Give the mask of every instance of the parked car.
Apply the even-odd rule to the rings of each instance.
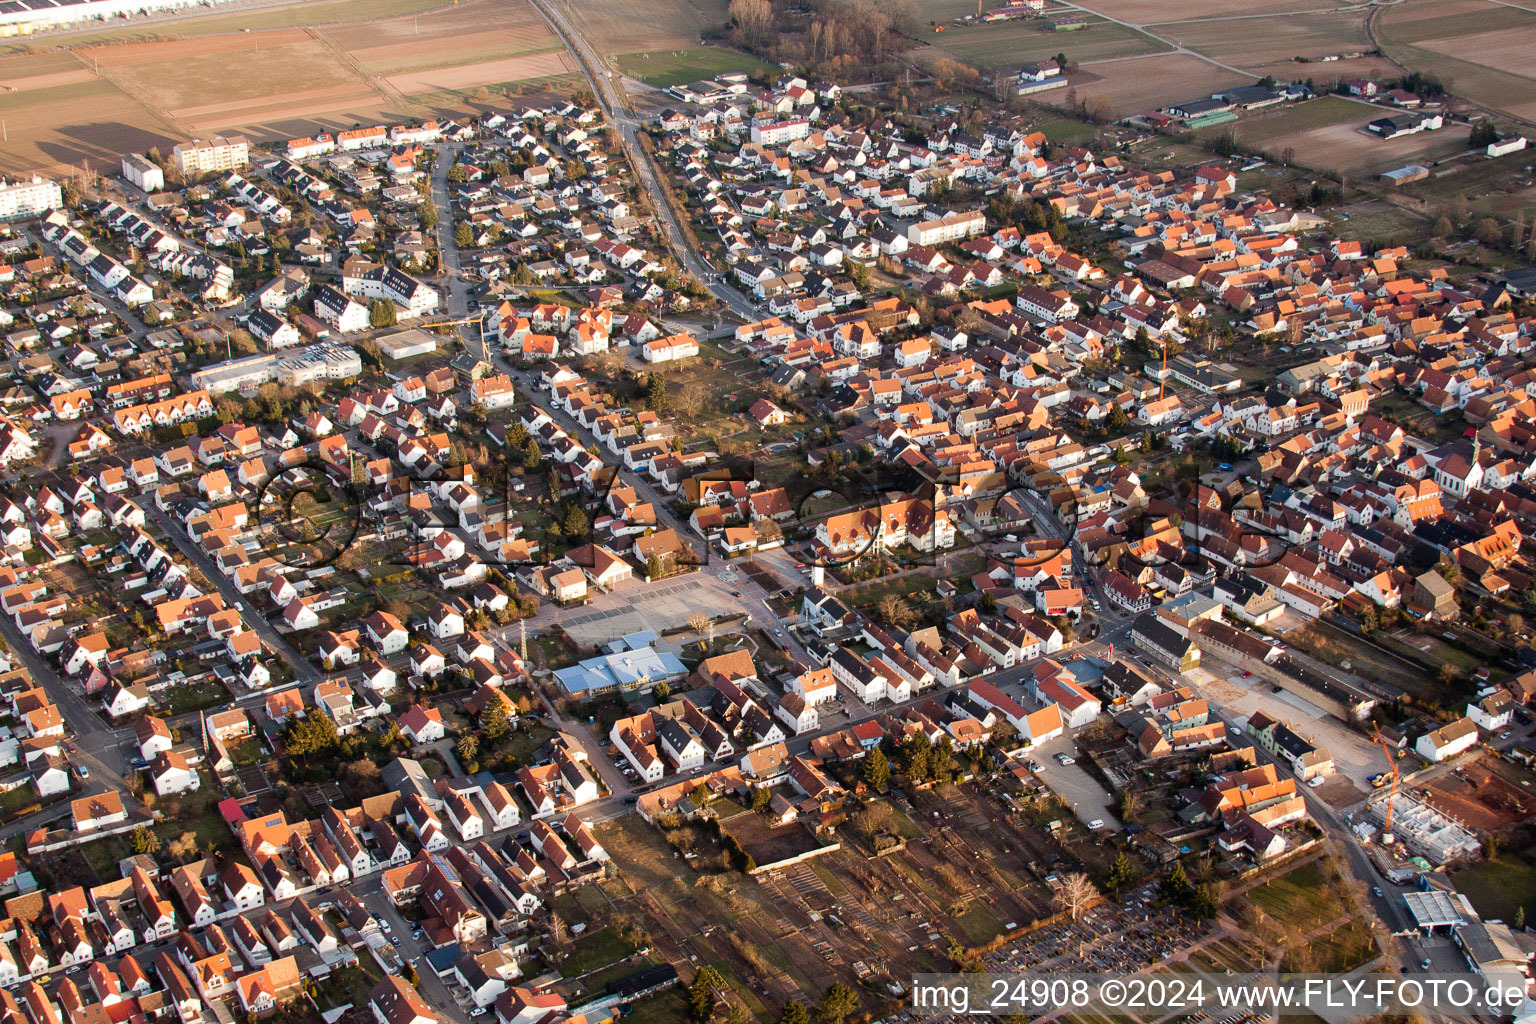
[[[1105,824],[1103,819],[1094,818],[1086,824],[1092,830],[1102,829]]]
[[[1316,788],[1321,786],[1325,781],[1324,777],[1320,776],[1307,780],[1307,785],[1311,788]]]

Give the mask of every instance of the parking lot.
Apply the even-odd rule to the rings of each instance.
[[[1030,748],[1026,756],[1043,766],[1036,774],[1045,784],[1071,807],[1078,818],[1086,824],[1097,819],[1103,821],[1106,828],[1121,829],[1122,823],[1114,812],[1114,799],[1104,786],[1079,763],[1063,765],[1055,758],[1060,752],[1070,755],[1074,748],[1070,735],[1063,735],[1044,744]]]

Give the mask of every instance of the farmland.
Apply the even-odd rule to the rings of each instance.
[[[1436,74],[1451,84],[1456,94],[1527,120],[1536,120],[1536,90],[1529,55],[1536,47],[1536,13],[1509,6],[1496,6],[1476,0],[1413,0],[1382,12],[1377,31],[1386,54],[1406,66]]]
[[[948,28],[945,33],[931,37],[931,45],[909,52],[909,56],[924,64],[946,55],[985,72],[1019,66],[1021,62],[1044,59],[1064,52],[1072,62],[1105,60],[1159,52],[1168,49],[1138,32],[1108,22],[1098,21],[1074,32],[1055,32],[1047,29],[1043,20],[1019,20]]]
[[[1219,90],[1249,83],[1247,79],[1185,54],[1172,53],[1148,57],[1134,57],[1094,64],[1072,79],[1077,97],[1086,103],[1099,96],[1108,97],[1114,117],[1123,117]],[[1059,91],[1039,96],[1039,102],[1047,104],[1065,102],[1065,91]]]
[[[195,134],[242,131],[258,139],[287,137],[364,123],[453,114],[491,98],[488,89],[512,83],[569,82],[577,69],[567,53],[526,0],[475,0],[414,15],[425,6],[413,0],[388,0],[375,6],[336,0],[301,8],[316,27],[293,28],[300,16],[298,8],[174,21],[184,39],[150,40],[145,32],[60,37],[80,46],[0,58],[0,80],[16,88],[0,95],[0,117],[6,118],[10,143],[0,161],[0,171],[54,170],[87,161],[99,169],[112,166],[121,152],[161,147]]]
[[[1387,140],[1366,133],[1363,126],[1382,115],[1381,109],[1340,97],[1324,96],[1307,102],[1244,115],[1236,122],[1205,130],[1202,135],[1210,140],[1231,129],[1243,144],[1256,145],[1275,155],[1290,148],[1297,163],[1329,171],[1355,173],[1378,173],[1409,162],[1427,163],[1465,150],[1465,129],[1450,128]]]
[[[620,70],[629,77],[659,88],[681,85],[731,72],[752,73],[765,70],[770,66],[747,55],[730,50],[712,47],[702,47],[683,50],[623,54],[615,62]]]
[[[727,0],[641,0],[620,4],[607,0],[569,0],[567,7],[572,19],[599,53],[612,54],[688,49],[699,46],[701,32],[725,24]]]

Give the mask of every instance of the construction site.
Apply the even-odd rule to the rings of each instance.
[[[1380,841],[1387,847],[1399,842],[1408,852],[1420,855],[1438,866],[1460,859],[1477,855],[1482,847],[1474,831],[1404,791],[1375,793],[1367,801],[1368,822],[1381,824]],[[1363,839],[1377,838],[1372,824],[1362,823],[1356,827]]]

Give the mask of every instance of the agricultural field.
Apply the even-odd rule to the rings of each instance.
[[[1282,81],[1305,76],[1310,65],[1293,62],[1292,57],[1319,58],[1337,53],[1369,49],[1360,12],[1329,12],[1277,13],[1237,19],[1225,18],[1158,25],[1152,29],[1158,35],[1227,64],[1253,71],[1257,74],[1270,73]]]
[[[0,80],[14,89],[0,94],[0,117],[6,121],[7,144],[0,148],[0,174],[16,176],[37,169],[114,165],[121,152],[173,145],[180,135],[174,124],[109,81],[96,76],[69,53],[0,58]]]
[[[1459,96],[1527,120],[1536,120],[1536,72],[1528,57],[1536,48],[1536,11],[1475,0],[1409,0],[1402,4],[1383,10],[1377,21],[1378,35],[1386,55],[1407,66],[1439,75]]]
[[[270,116],[293,116],[290,112],[310,106],[354,105],[378,99],[370,86],[338,54],[313,35],[300,29],[255,35],[217,36],[168,42],[95,47],[79,52],[107,81],[193,131],[213,130],[240,125]],[[277,66],[286,69],[280,76],[272,73]]]
[[[1055,32],[1046,28],[1043,19],[1000,22],[948,28],[943,34],[929,36],[930,44],[908,52],[907,56],[923,64],[947,56],[985,72],[1018,68],[1021,63],[1045,59],[1063,52],[1071,62],[1080,63],[1121,58],[1164,51],[1166,47],[1133,30],[1107,22],[1093,22],[1083,29],[1067,32]]]
[[[1335,96],[1325,96],[1300,104],[1280,107],[1244,115],[1234,122],[1203,130],[1201,136],[1212,140],[1231,129],[1243,144],[1258,146],[1274,156],[1291,149],[1294,162],[1320,170],[1359,175],[1374,175],[1410,163],[1430,164],[1466,150],[1466,130],[1455,126],[1385,141],[1366,132],[1365,125],[1388,112],[1383,109]]]
[[[621,72],[629,77],[659,88],[683,85],[727,73],[751,73],[773,70],[770,66],[746,54],[717,47],[700,47],[684,50],[629,53],[620,55],[615,62]]]
[[[620,4],[607,0],[568,0],[567,8],[572,20],[600,54],[618,54],[695,48],[699,46],[701,34],[724,24],[727,17],[727,0],[641,0]]]
[[[14,88],[0,94],[0,116],[6,120],[10,144],[0,156],[0,171],[11,174],[35,170],[55,172],[86,162],[101,170],[114,167],[121,152],[168,146],[191,135],[241,131],[260,141],[408,118],[459,115],[493,99],[492,88],[562,85],[573,81],[577,66],[526,0],[474,0],[429,10],[418,0],[386,0],[378,4],[337,1],[235,15],[179,19],[161,26],[161,34],[182,33],[184,38],[155,40],[146,31],[63,35],[53,42],[76,45],[0,57],[0,81]]]
[[[1078,99],[1090,105],[1096,96],[1108,97],[1113,117],[1123,117],[1241,85],[1251,84],[1249,79],[1224,70],[1190,55],[1172,53],[1164,55],[1109,60],[1093,64],[1071,78]],[[1064,103],[1065,89],[1032,97],[1045,104]]]

